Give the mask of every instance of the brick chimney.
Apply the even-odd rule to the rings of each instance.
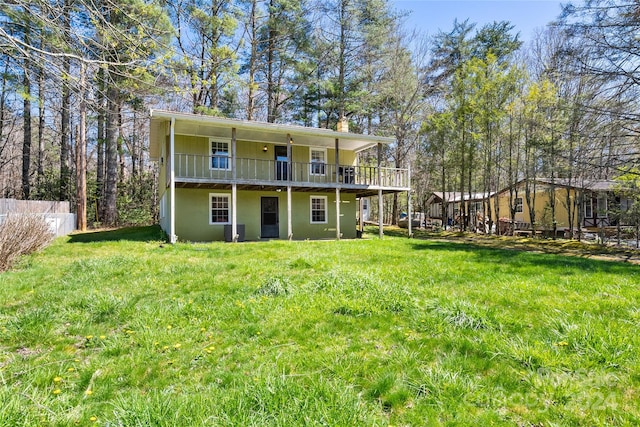
[[[348,120],[346,117],[342,116],[338,121],[337,126],[337,131],[340,132],[344,132],[348,133],[349,131],[349,125]]]

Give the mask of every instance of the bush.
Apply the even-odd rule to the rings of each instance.
[[[42,215],[32,214],[8,214],[0,223],[0,271],[6,271],[15,263],[20,256],[34,252],[48,245],[54,237],[47,223]]]

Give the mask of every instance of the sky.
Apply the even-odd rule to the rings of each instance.
[[[470,23],[477,23],[476,29],[494,21],[509,21],[515,25],[514,31],[520,32],[520,39],[525,42],[529,41],[533,38],[534,30],[543,27],[559,15],[561,2],[548,0],[400,0],[390,0],[391,6],[400,11],[407,11],[411,12],[406,21],[406,28],[411,29],[415,28],[430,35],[435,35],[440,29],[448,33],[453,27],[453,22],[456,17],[460,22],[468,18]]]

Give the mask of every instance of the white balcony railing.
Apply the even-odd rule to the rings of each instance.
[[[324,186],[332,184],[390,188],[408,188],[409,182],[408,169],[386,168],[380,168],[380,177],[378,177],[378,167],[372,166],[363,166],[341,165],[336,168],[336,164],[293,162],[289,164],[285,161],[237,158],[235,176],[232,167],[232,158],[223,156],[213,156],[186,154],[175,154],[175,179],[191,179],[215,182],[230,182],[234,181],[271,183],[286,182],[309,185],[318,184]]]

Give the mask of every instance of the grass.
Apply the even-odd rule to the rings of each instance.
[[[0,425],[211,426],[371,425],[640,425],[640,337],[640,268],[626,263],[498,249],[466,243],[395,238],[312,242],[270,242],[231,244],[164,244],[158,228],[138,228],[61,238],[44,251],[24,259],[17,270],[0,275]]]
[[[417,229],[412,231],[415,238],[422,239],[441,240],[463,242],[469,242],[476,246],[558,254],[606,260],[614,260],[625,261],[640,264],[640,251],[635,248],[616,245],[615,239],[609,239],[607,244],[601,244],[591,240],[578,241],[561,238],[555,239],[540,237],[522,237],[502,236],[478,234],[469,232],[449,231],[434,232],[423,229]],[[407,237],[407,230],[396,227],[385,227],[385,235],[400,237]],[[377,232],[378,227],[369,227],[368,232]]]

